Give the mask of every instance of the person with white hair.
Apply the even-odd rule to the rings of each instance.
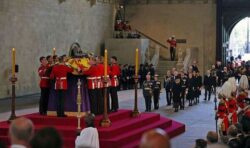
[[[238,111],[239,112],[243,110],[246,106],[245,99],[248,98],[248,92],[247,92],[249,87],[248,80],[247,76],[246,75],[242,75],[239,82],[239,93],[236,99],[237,100],[237,104],[239,108]]]
[[[93,114],[90,114],[86,115],[84,119],[85,121],[86,128],[84,128],[81,132],[79,136],[78,135],[75,141],[75,147],[77,148],[81,148],[85,147],[90,148],[99,148],[99,138],[97,128],[95,128],[94,123],[95,116]]]
[[[231,85],[231,90],[232,92],[236,92],[237,90],[236,80],[235,77],[230,77],[228,80],[228,81]]]
[[[248,79],[246,75],[242,75],[239,82],[239,89],[242,90],[248,90],[249,86]]]

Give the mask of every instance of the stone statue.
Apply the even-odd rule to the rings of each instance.
[[[183,54],[182,49],[178,49],[178,58],[177,65],[176,65],[178,70],[183,70],[184,69],[183,65],[184,67],[183,62]]]
[[[183,61],[183,53],[181,47],[178,51],[178,62],[181,61]]]
[[[159,60],[159,58],[160,54],[159,56],[160,52],[160,47],[157,43],[155,46],[155,52],[152,58],[150,63],[152,64],[156,67],[157,67]]]
[[[184,66],[184,71],[187,72],[188,71],[188,67],[191,59],[191,50],[192,49],[188,48],[186,50],[186,55],[183,62]]]

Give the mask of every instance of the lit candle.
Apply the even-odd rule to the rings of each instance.
[[[135,55],[135,76],[138,76],[138,65],[139,67],[138,62],[139,62],[138,59],[138,51],[139,51],[137,47]]]
[[[53,56],[57,55],[56,54],[56,48],[53,48]]]
[[[108,52],[107,54],[107,49],[105,49],[104,56],[104,76],[106,79],[107,75],[107,68],[108,60],[107,62],[108,55],[107,57]]]
[[[15,48],[13,48],[12,51],[12,76],[14,79],[15,75],[15,65],[16,61],[15,56]]]

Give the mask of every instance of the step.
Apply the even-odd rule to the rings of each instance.
[[[141,139],[137,139],[127,144],[122,146],[121,148],[138,148],[140,143]]]
[[[38,114],[32,114],[34,115],[30,115],[24,116],[32,120],[32,122],[36,125],[38,125],[45,124],[49,126],[58,125],[62,125],[77,126],[77,118],[75,117],[73,117],[59,118],[55,116],[47,116],[45,117]],[[119,110],[119,112],[110,113],[109,115],[109,119],[113,122],[114,122],[120,119],[121,116],[128,118],[130,117],[131,111],[129,110]],[[103,117],[103,115],[97,115],[95,118],[95,125],[98,127]],[[85,127],[84,120],[84,118],[82,118],[81,121],[81,126],[84,127]],[[47,120],[44,120],[45,119]]]
[[[166,65],[174,65],[178,62],[177,61],[163,60],[159,60],[158,65],[163,65],[161,64]]]
[[[163,129],[167,127],[171,126],[172,122],[172,120],[164,118],[161,117],[160,120],[151,124],[144,126],[141,128],[131,131],[128,132],[121,135],[107,140],[105,139],[101,139],[101,147],[105,147],[115,148],[120,147],[136,139],[140,139],[141,135],[146,131],[155,128],[163,128]],[[112,143],[112,146],[110,146],[110,143]]]
[[[131,118],[123,120],[113,123],[111,127],[107,128],[98,128],[99,136],[102,139],[106,139],[111,138],[123,133],[125,128],[127,131],[131,131],[146,124],[149,124],[159,120],[160,119],[160,115],[159,114],[151,113],[142,113],[139,117],[135,118]]]
[[[62,138],[63,142],[63,147],[66,148],[74,148],[75,146],[75,139],[77,138]]]
[[[126,119],[131,117],[132,111],[130,110],[129,110],[124,109],[120,110],[117,112],[112,113],[108,114],[108,116],[112,123],[122,119],[123,119],[127,118]],[[95,117],[95,122],[97,127],[98,127],[100,123],[103,118],[103,115],[99,115]]]
[[[172,138],[181,134],[185,132],[185,125],[176,121],[172,121],[172,123],[171,127],[166,128],[165,130],[168,134],[170,138]]]
[[[10,146],[10,141],[8,136],[0,136],[0,141],[4,143],[4,144],[8,146],[9,144]]]
[[[185,125],[182,124],[175,121],[172,121],[172,126],[170,127],[168,127],[164,129],[168,134],[170,138],[172,138],[180,134],[185,132]],[[140,143],[140,139],[137,139],[121,147],[122,148],[138,148]]]

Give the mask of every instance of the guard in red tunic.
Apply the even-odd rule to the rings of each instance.
[[[176,48],[177,44],[175,38],[175,36],[172,36],[172,37],[167,40],[167,41],[170,45],[170,55],[171,61],[174,61],[175,57]]]
[[[220,130],[220,132],[224,135],[226,135],[228,127],[229,127],[228,113],[228,109],[224,101],[221,99],[218,106],[218,110],[216,115],[218,119],[218,126]]]
[[[236,124],[238,122],[237,111],[238,109],[236,99],[235,97],[236,93],[234,92],[233,91],[231,97],[229,97],[228,102],[228,110],[229,114],[228,116],[229,120],[233,123],[231,124]]]
[[[96,60],[94,58],[90,58],[89,64],[92,66],[86,71],[84,71],[84,75],[85,75],[89,76],[87,78],[87,83],[89,96],[90,102],[90,107],[91,113],[95,114],[96,116],[98,113],[98,106],[99,108],[98,104],[101,103],[97,101],[99,101],[99,97],[97,93],[97,85],[98,87],[97,81],[98,67],[96,65]]]
[[[40,57],[40,61],[41,65],[38,70],[38,71],[40,78],[40,84],[41,94],[39,104],[39,112],[41,115],[45,115],[47,114],[48,104],[49,95],[50,85],[50,81],[48,72],[49,66],[48,67],[48,62],[45,57],[41,56],[43,57]]]
[[[50,79],[55,79],[55,87],[57,98],[57,116],[60,117],[66,117],[66,115],[64,113],[64,103],[66,94],[67,86],[67,74],[73,72],[73,69],[65,65],[63,58],[64,57],[60,57],[59,60],[59,64],[57,64],[53,66],[52,71],[50,75]]]
[[[111,100],[111,110],[112,112],[116,112],[117,111],[119,107],[118,102],[117,87],[119,86],[119,82],[118,78],[120,75],[121,74],[119,65],[117,63],[117,57],[113,56],[111,58],[110,76],[111,84],[110,88]]]

